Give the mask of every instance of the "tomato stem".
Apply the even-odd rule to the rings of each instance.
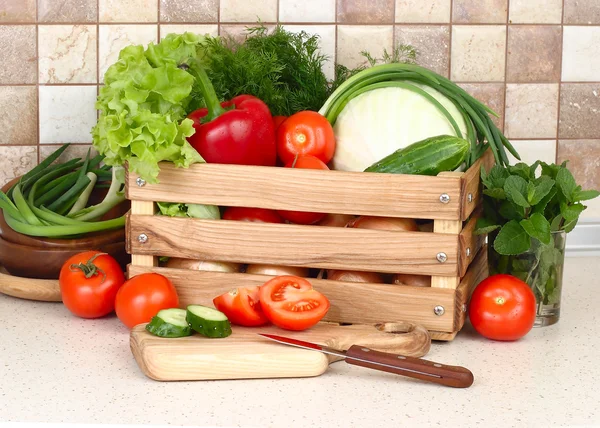
[[[107,255],[107,253],[97,253],[90,258],[86,263],[70,264],[70,271],[74,272],[78,270],[82,271],[86,279],[90,278],[101,273],[103,276],[101,283],[105,281],[106,277],[106,273],[101,269],[93,263],[96,258],[103,255]]]

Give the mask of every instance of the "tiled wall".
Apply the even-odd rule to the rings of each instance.
[[[84,152],[90,142],[90,129],[95,121],[94,101],[104,72],[117,57],[119,50],[128,44],[155,41],[169,32],[190,31],[215,34],[239,34],[246,25],[262,20],[265,24],[282,23],[292,30],[304,29],[321,36],[322,50],[334,60],[347,65],[357,65],[360,50],[378,53],[399,43],[411,44],[419,50],[418,63],[450,77],[498,112],[500,116],[497,122],[527,160],[539,158],[550,161],[569,159],[578,180],[588,188],[600,189],[600,0],[0,0],[0,183],[27,170],[62,142],[71,142],[77,145],[73,150]],[[586,215],[600,218],[600,204],[596,204]],[[325,71],[331,76],[333,68],[330,63]]]

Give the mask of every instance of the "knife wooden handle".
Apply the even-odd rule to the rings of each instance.
[[[472,385],[474,378],[472,372],[463,367],[446,365],[427,360],[399,355],[388,353],[378,352],[362,346],[354,345],[347,350],[346,355],[346,362],[350,364],[382,371],[393,373],[457,388],[465,388]]]

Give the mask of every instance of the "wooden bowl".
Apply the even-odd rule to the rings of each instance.
[[[109,231],[92,233],[81,238],[71,239],[55,239],[35,237],[22,234],[15,231],[6,224],[3,214],[0,209],[0,263],[11,275],[30,278],[49,279],[57,279],[62,266],[68,258],[78,253],[89,250],[98,250],[109,254],[115,258],[124,270],[130,261],[130,257],[125,250],[125,229],[121,228]],[[103,219],[115,218],[124,214],[128,211],[130,204],[128,200],[105,215]],[[98,191],[90,197],[90,203],[97,203],[102,200],[106,190],[101,188],[102,192]],[[6,193],[18,178],[17,178],[3,186],[2,191]]]

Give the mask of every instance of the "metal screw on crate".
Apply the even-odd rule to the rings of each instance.
[[[440,202],[444,203],[445,204],[449,203],[450,199],[450,196],[446,193],[442,193],[439,198]]]
[[[438,316],[440,316],[444,314],[445,312],[444,306],[438,305],[434,307],[434,314]]]
[[[473,197],[472,193],[469,193],[467,197],[469,203],[471,203],[473,201]]]
[[[139,177],[136,179],[136,183],[138,187],[143,187],[146,183],[147,182],[143,179]]]
[[[437,258],[438,262],[442,263],[446,262],[447,258],[447,257],[446,253],[442,252],[439,252],[436,256],[436,260]]]
[[[145,234],[143,233],[138,236],[138,241],[143,244],[144,242],[145,244],[148,240],[148,236]]]
[[[471,253],[471,249],[469,248],[467,248],[466,251],[466,256],[469,257],[470,257]]]

